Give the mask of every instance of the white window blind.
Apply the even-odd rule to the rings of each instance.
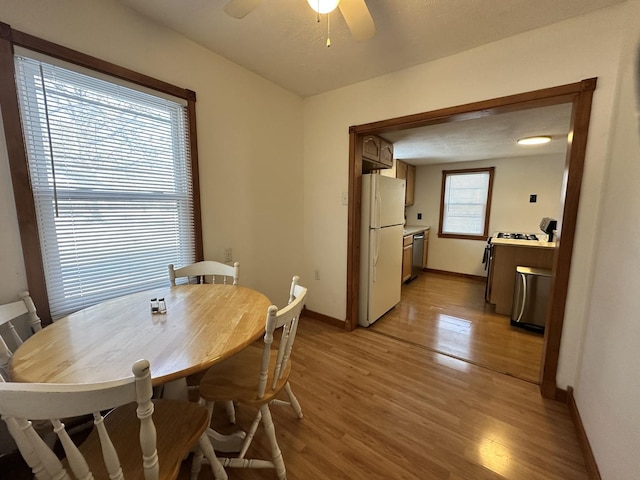
[[[484,235],[490,179],[490,171],[458,173],[446,173],[442,220],[442,233],[456,235]]]
[[[35,202],[48,295],[52,317],[56,318],[107,299],[168,284],[167,264],[190,264],[195,258],[192,181],[186,108],[183,104],[118,84],[20,56],[15,56],[16,78],[31,181]]]

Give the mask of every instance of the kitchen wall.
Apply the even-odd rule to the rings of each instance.
[[[307,305],[309,309],[344,321],[346,312],[347,207],[341,204],[341,192],[347,190],[348,174],[348,127],[355,125],[575,82],[598,76],[598,86],[594,96],[573,259],[557,380],[562,388],[575,382],[587,301],[584,294],[591,286],[596,226],[594,220],[597,216],[603,179],[608,161],[606,151],[627,4],[620,4],[477,48],[455,55],[305,99],[304,104],[304,238],[305,278],[313,279],[313,270],[320,270],[320,280],[310,280],[312,294]]]
[[[442,174],[442,170],[490,167],[495,167],[489,230],[490,234],[497,231],[540,233],[539,224],[542,217],[547,216],[557,219],[560,212],[561,189],[566,154],[524,157],[420,166],[416,170],[416,188],[414,205],[407,208],[407,223],[411,225],[430,225],[429,251],[428,268],[467,274],[485,276],[486,272],[481,262],[486,242],[482,241],[444,238],[440,239],[437,235],[439,222]],[[537,203],[529,203],[529,194],[537,194]],[[417,220],[417,212],[422,213],[422,220]]]
[[[294,274],[302,275],[302,161],[302,99],[181,36],[140,16],[136,12],[114,0],[61,0],[53,2],[45,0],[0,0],[0,21],[20,30],[197,92],[197,118],[204,252],[206,259],[222,260],[223,248],[232,247],[234,259],[241,262],[241,284],[258,288],[279,304],[286,303],[289,283]],[[12,300],[20,290],[27,289],[4,140],[0,142],[0,220],[4,227],[0,235],[0,263],[4,267],[0,278],[0,302]]]
[[[638,189],[640,182],[640,1],[630,2],[626,28],[627,36],[621,70],[621,81],[618,89],[617,112],[611,123],[611,145],[607,156],[612,160],[606,176],[602,208],[598,230],[598,244],[594,254],[595,264],[593,289],[583,293],[588,302],[586,333],[578,379],[575,384],[575,398],[603,479],[630,479],[640,477],[640,411],[637,406],[640,395],[640,374],[638,368],[640,361],[640,294],[640,257],[639,253],[640,225],[640,196]]]

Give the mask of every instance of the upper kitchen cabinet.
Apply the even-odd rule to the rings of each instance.
[[[416,169],[415,165],[405,164],[407,169],[406,172],[406,183],[405,202],[405,206],[410,206],[414,204],[415,194],[415,183]]]
[[[369,162],[373,164],[373,168],[391,168],[393,165],[393,145],[382,138],[374,135],[366,135],[362,137],[362,158],[363,162]]]
[[[416,168],[415,166],[401,160],[393,160],[393,166],[389,169],[379,171],[383,175],[402,179],[406,181],[405,200],[405,206],[410,206],[414,204],[415,194],[415,180]]]

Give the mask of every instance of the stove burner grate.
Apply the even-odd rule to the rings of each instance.
[[[538,241],[537,235],[531,234],[519,233],[499,232],[497,235],[498,238],[508,239],[525,240],[534,241]]]

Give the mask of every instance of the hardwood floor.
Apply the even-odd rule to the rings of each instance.
[[[304,418],[299,421],[289,407],[272,407],[277,437],[283,453],[289,479],[412,479],[485,480],[508,479],[583,480],[588,478],[575,431],[566,405],[542,398],[536,385],[435,352],[419,345],[376,333],[367,328],[349,332],[303,317],[298,331],[291,382],[304,411]],[[275,471],[227,469],[230,479],[276,479]],[[264,434],[260,429],[248,456],[267,455]],[[246,429],[254,415],[245,408],[237,410],[239,426]],[[216,429],[227,423],[223,405],[214,414]],[[179,480],[188,480],[189,465],[186,461]],[[202,471],[200,480],[212,479],[210,471]]]
[[[402,303],[370,328],[347,332],[307,318],[302,319],[293,356],[292,386],[303,408],[304,418],[299,421],[289,407],[271,407],[289,479],[408,479],[489,480],[506,479],[583,480],[588,478],[575,430],[566,405],[540,397],[537,385],[539,363],[529,361],[541,355],[543,337],[509,327],[507,317],[492,313],[492,307],[483,301],[484,284],[473,280],[428,272],[403,288]],[[230,480],[276,479],[275,471],[227,469]],[[269,458],[265,435],[260,428],[248,457]],[[238,427],[229,425],[223,406],[217,405],[213,423],[218,430],[232,432]],[[237,407],[238,425],[246,431],[255,413],[245,407]],[[20,468],[11,472],[3,467],[0,478],[19,479]],[[189,480],[190,462],[184,463],[178,480]],[[206,465],[198,478],[205,480],[213,478]]]
[[[540,366],[544,336],[510,326],[510,317],[494,313],[494,307],[484,301],[484,283],[472,279],[432,272],[422,272],[415,280],[403,287],[401,303],[371,326],[369,330],[409,342],[509,375],[535,383],[539,382]]]

